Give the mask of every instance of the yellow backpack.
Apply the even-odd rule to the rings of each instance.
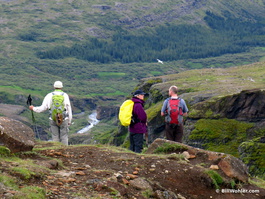
[[[133,108],[134,104],[135,103],[131,100],[128,100],[124,101],[120,108],[119,113],[119,119],[122,126],[129,126],[131,124]]]

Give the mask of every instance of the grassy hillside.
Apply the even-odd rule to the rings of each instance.
[[[41,96],[51,89],[52,82],[58,79],[64,81],[66,91],[74,95],[85,97],[108,95],[114,98],[126,95],[137,83],[141,78],[179,72],[181,68],[226,67],[259,61],[265,55],[264,48],[264,33],[261,28],[264,20],[264,1],[244,1],[234,0],[229,2],[225,1],[191,1],[187,2],[179,1],[122,1],[118,2],[108,1],[67,1],[21,1],[15,0],[0,3],[1,19],[0,31],[1,49],[0,53],[1,65],[0,80],[1,90],[5,90],[7,86],[25,93],[34,92]],[[230,52],[239,53],[229,56],[225,55],[217,58],[201,60],[197,58],[210,57]],[[166,62],[163,66],[156,63],[156,57]],[[234,40],[232,36],[237,36],[240,31],[240,40]],[[227,38],[227,42],[220,42],[221,37]],[[104,57],[108,58],[108,64],[104,64]],[[56,59],[39,59],[52,57],[52,53]],[[249,27],[245,32],[241,31],[243,27]],[[136,44],[143,45],[138,49]],[[224,46],[230,42],[232,46]],[[260,48],[253,48],[260,45]],[[163,42],[167,42],[164,47]],[[220,44],[225,44],[221,48]],[[238,24],[235,28],[234,24]]]
[[[12,1],[2,1],[0,7],[0,103],[17,104],[25,106],[25,99],[30,93],[34,98],[34,104],[39,105],[46,93],[50,92],[54,81],[59,80],[63,81],[65,90],[76,103],[72,105],[77,106],[76,101],[83,99],[94,100],[97,105],[117,105],[138,85],[139,79],[176,73],[191,69],[214,68],[224,68],[243,65],[264,60],[265,56],[264,22],[265,14],[264,2],[260,0],[250,1],[246,0],[220,1],[205,0],[201,1],[164,1],[160,0],[152,1],[131,1],[123,0],[118,2],[110,1],[68,1],[54,0],[46,1],[14,0]],[[156,58],[163,59],[164,65],[157,63]],[[80,112],[80,108],[74,107],[74,113]],[[83,124],[86,119],[81,117],[82,122],[75,122]],[[85,110],[90,109],[89,105],[84,105]],[[72,129],[79,129],[78,125]]]

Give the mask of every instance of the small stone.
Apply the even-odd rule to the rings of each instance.
[[[137,171],[133,171],[133,174],[136,175],[140,172]]]
[[[86,174],[82,171],[78,171],[80,172],[76,172],[76,175],[84,175]]]
[[[152,172],[155,171],[155,168],[152,168],[148,170]]]
[[[57,182],[58,185],[63,185],[63,183],[61,182]]]
[[[129,179],[134,179],[139,177],[136,175],[131,174],[127,174],[126,178],[129,177]]]
[[[45,186],[48,186],[48,183],[44,181],[44,182],[41,183]]]
[[[50,179],[54,179],[54,176],[47,176],[47,179],[52,180]]]
[[[153,164],[152,166],[151,164],[151,168],[155,168],[157,166]]]
[[[129,182],[129,181],[123,178],[122,180],[125,185],[131,184]]]
[[[69,178],[63,181],[67,182],[65,183],[75,182],[77,180],[73,178]]]
[[[212,165],[211,164],[210,169],[216,170],[219,170],[219,166],[217,165]]]
[[[147,181],[142,178],[138,178],[130,181],[130,186],[131,186],[137,190],[153,190],[152,186],[150,185],[148,181]]]
[[[181,154],[187,159],[190,159],[190,155],[189,152],[185,151]]]
[[[168,174],[170,172],[167,170],[165,170],[165,173]]]

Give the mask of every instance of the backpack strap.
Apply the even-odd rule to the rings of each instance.
[[[134,102],[133,110],[132,114],[132,118],[131,125],[133,125],[137,123],[141,123],[141,120],[137,117],[138,116],[134,114],[134,108],[136,104],[140,104],[141,106],[143,105],[139,102]]]
[[[52,95],[56,95],[55,92],[52,92]],[[60,95],[64,95],[64,92],[61,92]]]

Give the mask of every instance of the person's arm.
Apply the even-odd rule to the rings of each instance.
[[[188,109],[186,104],[184,100],[182,98],[182,106],[183,106],[182,110],[183,112],[183,116],[186,116],[184,117],[188,116]]]
[[[168,100],[165,100],[161,109],[161,116],[165,116],[166,115],[166,111],[167,105]]]
[[[146,123],[147,121],[147,116],[145,111],[144,110],[143,106],[139,103],[135,103],[134,108],[134,113],[137,117],[142,123]]]
[[[65,107],[68,114],[68,118],[69,120],[68,124],[70,125],[72,120],[72,110],[70,101],[69,97],[65,92]]]
[[[50,108],[51,98],[51,94],[47,94],[44,99],[41,106],[35,107],[32,105],[29,107],[29,109],[34,111],[35,112],[40,113],[45,111],[49,109]]]

